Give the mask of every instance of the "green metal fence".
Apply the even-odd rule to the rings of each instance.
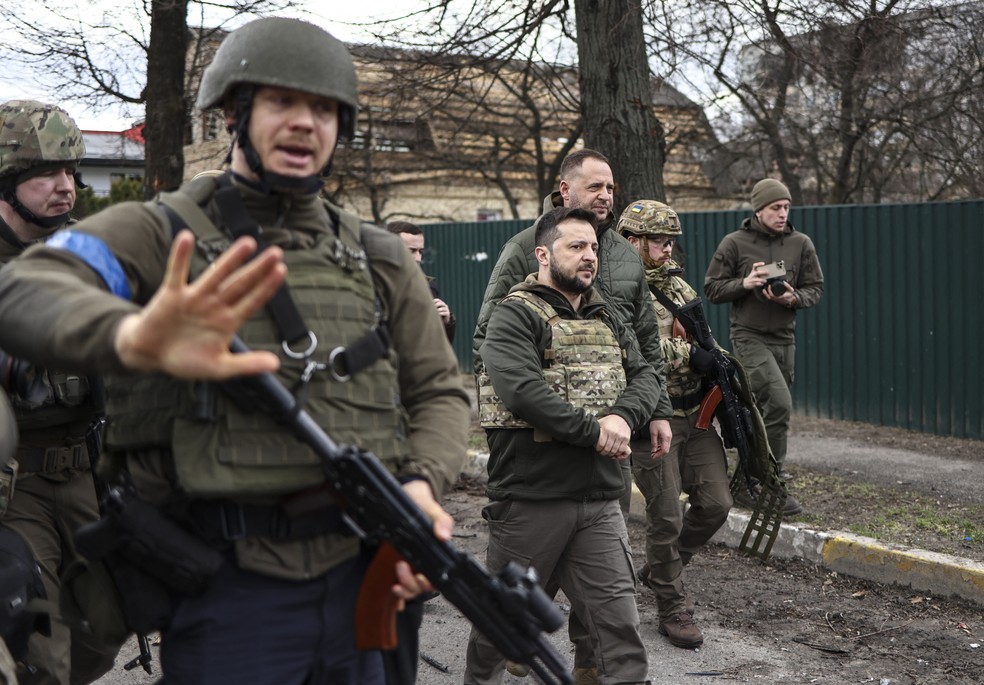
[[[984,291],[984,201],[898,205],[794,207],[791,217],[793,225],[813,238],[825,276],[825,295],[818,306],[798,314],[796,379],[792,389],[797,413],[894,426],[965,438],[984,439],[982,348]],[[426,229],[428,254],[424,269],[438,279],[443,296],[460,321],[454,346],[462,369],[471,367],[471,335],[488,279],[502,244],[531,220],[428,225]],[[703,274],[719,241],[748,215],[747,211],[682,213],[687,280],[702,294]],[[729,347],[727,306],[708,306],[711,325],[722,345]]]

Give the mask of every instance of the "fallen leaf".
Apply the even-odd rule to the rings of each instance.
[[[866,590],[862,590],[856,592],[852,594],[852,597],[857,598],[863,598],[866,596],[867,592]]]

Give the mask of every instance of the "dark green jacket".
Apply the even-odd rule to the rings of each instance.
[[[551,327],[524,303],[510,300],[493,310],[482,349],[482,357],[497,393],[505,406],[516,415],[533,425],[534,429],[494,429],[487,431],[490,449],[488,495],[492,499],[582,499],[599,500],[616,499],[624,493],[624,486],[619,462],[597,453],[594,448],[600,433],[597,418],[570,404],[551,389],[543,377],[543,353],[551,345]],[[606,303],[594,289],[589,290],[579,311],[575,312],[566,298],[556,290],[540,284],[532,277],[511,289],[530,291],[545,299],[563,319],[592,318],[601,310],[625,353],[624,366],[628,386],[609,413],[621,416],[631,426],[642,426],[652,414],[661,390],[653,368],[641,355],[634,337],[613,317],[609,316]]]
[[[773,344],[787,344],[795,342],[795,318],[797,309],[812,307],[818,303],[823,293],[823,276],[815,248],[809,237],[797,231],[788,222],[783,233],[777,235],[761,226],[754,216],[743,222],[739,229],[725,236],[713,256],[705,276],[704,290],[709,300],[714,304],[730,303],[730,336],[732,340],[754,339]],[[795,308],[790,309],[766,299],[760,291],[748,291],[742,285],[742,281],[750,273],[754,262],[770,263],[782,259],[787,272],[786,279],[796,290],[797,303]]]
[[[608,304],[610,310],[637,338],[642,355],[653,367],[657,375],[660,399],[651,418],[668,419],[672,417],[672,408],[665,390],[664,363],[659,340],[658,326],[645,277],[644,267],[636,249],[623,237],[615,231],[613,215],[609,215],[609,220],[598,229],[599,253],[599,268],[595,287]],[[530,274],[538,271],[534,244],[536,227],[535,223],[510,239],[503,247],[488,282],[473,338],[473,350],[476,373],[482,362],[481,348],[491,314],[499,302],[515,284],[520,283]],[[544,199],[543,206],[544,212],[563,205],[560,193],[556,191]]]

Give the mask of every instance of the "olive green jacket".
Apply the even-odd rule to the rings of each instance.
[[[105,257],[121,266],[130,295],[129,301],[113,295],[95,268],[72,252],[47,246],[34,246],[0,272],[0,348],[45,365],[99,373],[126,373],[112,343],[121,320],[147,302],[162,282],[172,241],[172,229],[154,203],[122,203],[89,218],[72,228],[75,233],[97,238],[105,248]],[[421,476],[430,482],[438,498],[456,478],[464,460],[470,408],[455,358],[434,308],[426,280],[397,237],[370,226],[363,231],[367,251],[373,256],[372,265],[378,294],[389,317],[388,326],[398,358],[399,400],[407,415],[410,458],[400,476]],[[241,184],[237,185],[251,216],[261,225],[265,241],[289,251],[310,248],[319,232],[337,230],[324,202],[316,196],[264,195]],[[265,545],[254,553],[281,567],[276,575],[301,578],[322,572],[333,563],[331,547],[316,540],[310,546],[291,543]],[[143,483],[145,496],[154,488],[168,489],[169,482],[163,465],[156,481]],[[203,208],[209,215],[216,210],[213,203]]]
[[[730,336],[732,340],[752,339],[774,344],[795,343],[795,319],[797,310],[814,306],[821,300],[824,287],[823,276],[816,250],[810,238],[796,230],[788,222],[782,234],[776,234],[761,226],[755,216],[743,221],[739,229],[725,236],[715,252],[705,274],[704,291],[711,302],[717,304],[730,303]],[[786,280],[795,288],[796,306],[791,309],[766,299],[760,291],[751,291],[744,288],[742,282],[756,262],[770,263],[782,259],[786,270]]]

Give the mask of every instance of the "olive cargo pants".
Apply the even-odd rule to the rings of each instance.
[[[570,601],[572,609],[581,619],[594,647],[599,671],[606,681],[625,683],[648,683],[648,659],[640,632],[640,621],[636,603],[635,582],[626,528],[617,500],[584,502],[565,500],[526,501],[507,500],[492,502],[482,512],[489,526],[488,568],[495,573],[510,560],[535,569],[542,583],[553,577]],[[501,683],[505,660],[490,642],[473,628],[469,637],[464,685],[488,685]]]
[[[771,450],[781,470],[786,457],[789,427],[793,404],[790,388],[794,380],[795,354],[795,344],[777,345],[751,339],[732,340],[735,355],[747,372],[752,392],[764,422]]]
[[[3,519],[4,524],[22,535],[29,543],[40,566],[48,600],[58,607],[61,586],[60,575],[77,556],[72,542],[75,529],[100,517],[91,471],[62,471],[52,479],[36,474],[18,477],[14,496]],[[111,669],[121,645],[104,645],[82,631],[72,630],[60,622],[52,620],[50,638],[37,633],[31,636],[25,661],[37,670],[33,673],[21,672],[18,677],[21,685],[82,685],[92,682]]]
[[[669,452],[660,459],[652,460],[649,439],[633,442],[632,464],[635,480],[646,501],[646,561],[649,571],[649,579],[657,595],[661,620],[684,611],[682,568],[725,522],[732,504],[723,443],[715,429],[702,430],[695,428],[697,412],[687,417],[675,417],[670,422],[673,435]],[[681,491],[689,496],[689,505],[685,515],[680,500]]]

